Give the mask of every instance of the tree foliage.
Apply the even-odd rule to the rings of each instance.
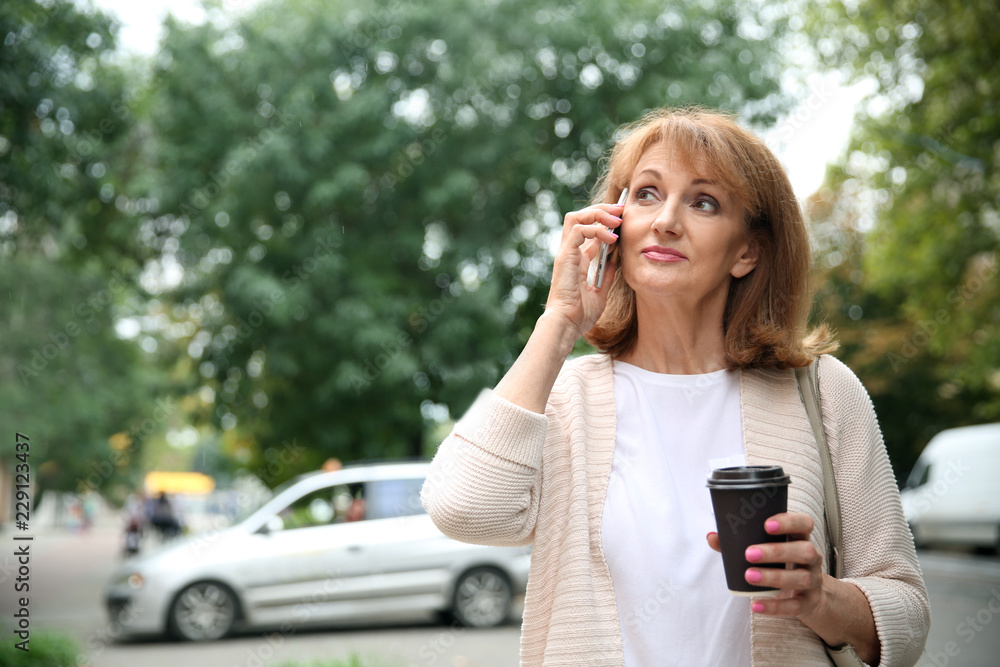
[[[826,222],[824,235],[845,262],[832,273],[841,277],[827,291],[835,298],[826,311],[839,321],[848,344],[848,360],[873,388],[887,438],[906,468],[927,439],[942,427],[1000,419],[1000,285],[997,254],[1000,243],[1000,119],[995,110],[1000,84],[996,63],[1000,57],[1000,46],[991,29],[1000,17],[995,1],[951,2],[869,0],[863,3],[827,4],[814,15],[814,31],[825,36],[817,43],[828,64],[876,81],[878,88],[863,107],[845,160],[829,172],[827,192],[817,204],[818,217]]]
[[[80,491],[104,487],[135,461],[132,455],[146,433],[137,428],[153,409],[147,391],[153,371],[144,367],[137,347],[115,336],[115,315],[135,294],[131,284],[138,257],[128,249],[130,233],[115,205],[114,189],[120,181],[121,141],[130,130],[130,118],[123,114],[124,74],[106,59],[115,48],[111,22],[100,13],[83,13],[71,2],[14,2],[0,8],[0,185],[0,423],[30,437],[34,479],[45,488]]]
[[[517,353],[544,300],[553,246],[565,212],[583,206],[615,127],[653,107],[691,102],[738,110],[755,101],[755,122],[771,121],[787,102],[778,92],[779,63],[771,41],[784,30],[784,18],[770,6],[761,14],[736,3],[672,6],[647,1],[572,4],[518,1],[467,4],[448,0],[429,2],[322,3],[282,0],[265,4],[237,21],[191,26],[170,22],[138,132],[144,139],[142,162],[150,167],[133,193],[158,203],[146,222],[151,247],[184,267],[184,282],[164,293],[197,328],[184,342],[205,386],[214,394],[213,420],[230,433],[225,445],[244,460],[292,439],[311,448],[302,466],[316,466],[329,455],[347,459],[420,453],[425,421],[463,412],[480,389],[495,382]]]
[[[102,487],[139,458],[136,444],[164,427],[200,426],[197,450],[153,452],[149,461],[197,460],[211,472],[242,466],[257,471],[278,460],[270,485],[334,456],[347,460],[427,453],[423,436],[463,410],[511,364],[541,310],[563,214],[584,205],[616,128],[654,107],[697,103],[742,112],[746,121],[765,126],[790,104],[777,85],[784,68],[776,46],[786,31],[785,5],[723,1],[666,6],[645,0],[571,4],[517,0],[484,3],[377,1],[360,6],[304,0],[273,0],[237,16],[209,6],[207,23],[191,26],[169,19],[161,48],[145,72],[113,55],[114,28],[107,18],[62,0],[3,4],[0,103],[0,323],[6,332],[0,351],[0,418],[37,438],[46,482],[52,488]]]

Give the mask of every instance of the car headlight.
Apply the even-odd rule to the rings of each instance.
[[[134,590],[140,589],[144,584],[144,578],[139,572],[126,572],[119,576],[114,582],[114,586],[127,586]]]

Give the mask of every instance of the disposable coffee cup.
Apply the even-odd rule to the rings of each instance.
[[[728,588],[734,595],[764,597],[776,595],[779,589],[754,585],[746,582],[745,573],[749,567],[768,568],[785,568],[783,563],[748,563],[744,552],[752,545],[771,542],[785,542],[788,536],[767,534],[764,526],[766,519],[787,511],[787,493],[790,479],[780,466],[742,466],[715,469],[707,481],[712,499]]]

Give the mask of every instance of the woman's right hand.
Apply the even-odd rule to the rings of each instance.
[[[624,205],[610,204],[597,204],[565,215],[560,246],[554,262],[551,284],[545,310],[545,314],[560,315],[573,327],[577,338],[592,328],[605,308],[609,291],[617,268],[613,263],[608,262],[601,290],[587,284],[587,278],[590,264],[600,251],[600,242],[615,243],[618,237],[612,230],[620,225]]]
[[[601,241],[615,243],[618,237],[607,228],[618,228],[623,207],[613,204],[597,204],[565,216],[561,243],[553,267],[553,275],[545,310],[517,359],[494,390],[499,397],[538,414],[544,414],[549,397],[559,372],[580,336],[591,328],[603,312],[615,273],[615,266],[608,265],[601,290],[587,284],[588,265],[598,253]]]

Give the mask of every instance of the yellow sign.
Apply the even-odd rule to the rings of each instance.
[[[145,487],[147,495],[154,496],[162,492],[168,494],[203,494],[212,492],[215,487],[214,479],[201,473],[191,472],[159,472],[155,471],[147,473],[145,480]]]

